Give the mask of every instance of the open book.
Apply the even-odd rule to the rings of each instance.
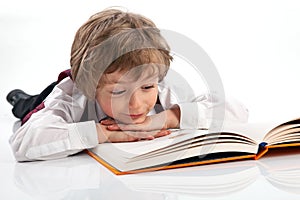
[[[87,150],[88,154],[94,158],[109,169],[116,174],[125,174],[183,167],[245,159],[258,159],[266,153],[268,149],[285,147],[300,146],[300,118],[281,123],[246,123],[242,124],[224,123],[223,127],[221,131],[200,130],[173,130],[170,135],[150,140],[144,140],[137,142],[109,143],[99,144],[97,147]]]

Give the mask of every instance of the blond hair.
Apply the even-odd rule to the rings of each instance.
[[[168,71],[172,57],[170,54],[170,49],[165,39],[161,36],[160,31],[151,20],[141,15],[122,11],[117,9],[107,9],[90,17],[88,21],[80,27],[76,34],[72,45],[70,62],[72,77],[77,87],[89,98],[94,98],[96,88],[102,75],[107,73],[111,73],[118,70],[125,71],[137,66],[149,63],[157,63],[159,67],[159,79],[161,80]]]

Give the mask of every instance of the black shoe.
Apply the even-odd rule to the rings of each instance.
[[[28,99],[30,96],[31,98],[31,96],[27,94],[23,91],[19,89],[14,89],[16,90],[11,90],[13,91],[9,92],[6,98],[9,103],[13,106],[17,104],[17,102],[18,102],[22,99]]]

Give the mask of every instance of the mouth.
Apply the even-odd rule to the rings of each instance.
[[[137,119],[143,116],[143,113],[139,113],[141,114],[132,114],[126,115],[132,119]]]

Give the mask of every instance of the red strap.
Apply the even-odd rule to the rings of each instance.
[[[57,81],[57,83],[61,82],[64,78],[69,77],[72,79],[71,75],[71,71],[69,68],[68,70],[62,71],[59,75]]]
[[[21,125],[22,125],[26,122],[28,121],[32,114],[37,112],[45,107],[44,102],[43,102],[34,109],[27,114],[26,115],[21,121]]]

